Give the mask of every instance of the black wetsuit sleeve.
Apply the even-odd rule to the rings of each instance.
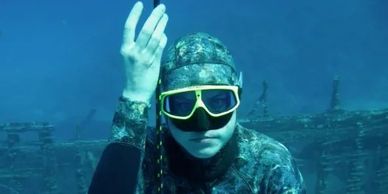
[[[111,141],[103,152],[98,165],[96,168],[94,175],[89,188],[89,194],[130,194],[134,193],[136,187],[137,177],[139,171],[140,163],[145,148],[145,144],[148,115],[147,113],[149,108],[147,103],[131,101],[123,97],[119,97],[119,102],[114,115],[111,129],[112,133]]]
[[[137,181],[137,175],[140,164],[141,151],[135,147],[119,143],[112,143],[107,146],[103,152],[97,167],[94,173],[89,189],[88,194],[131,194],[135,192]]]

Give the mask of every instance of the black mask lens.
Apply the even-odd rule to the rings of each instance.
[[[165,110],[169,113],[173,115],[180,116],[188,116],[192,111],[196,102],[196,98],[195,93],[194,91],[188,91],[190,92],[186,92],[175,94],[170,96],[166,96],[165,101],[163,105]]]
[[[216,114],[220,113],[225,112],[231,109],[237,104],[237,100],[235,96],[233,91],[229,90],[225,90],[219,89],[221,90],[203,90],[202,93],[202,100],[207,108],[210,112]]]
[[[206,112],[203,108],[198,108],[195,112],[193,116],[186,120],[182,120],[170,118],[170,119],[174,125],[178,128],[183,131],[206,131],[208,130],[221,128],[225,126],[229,121],[233,113],[232,111],[231,113],[218,117],[213,117]]]

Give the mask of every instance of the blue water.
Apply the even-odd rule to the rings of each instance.
[[[177,1],[165,0],[170,18],[167,30],[169,43],[180,36],[191,32],[204,31],[220,38],[231,50],[240,69],[245,74],[244,79],[245,94],[241,114],[247,113],[250,104],[259,96],[262,80],[269,81],[269,105],[272,112],[278,114],[306,113],[324,111],[328,106],[331,88],[331,81],[337,74],[341,78],[341,98],[344,106],[350,109],[381,108],[388,106],[388,48],[387,2],[382,0],[313,1],[309,0],[289,1],[256,1],[251,3],[227,0],[223,1]],[[109,121],[116,102],[123,85],[123,75],[119,50],[121,39],[123,24],[134,1],[117,0],[113,2],[104,0],[60,1],[39,0],[35,1],[17,0],[0,0],[0,122],[39,120],[61,121],[74,117],[82,117],[92,108],[97,109],[96,120]],[[143,18],[150,12],[151,1],[145,1],[146,7]]]
[[[271,1],[234,1],[184,0],[180,1],[164,0],[170,17],[167,32],[170,45],[174,39],[191,32],[203,31],[220,38],[232,52],[239,70],[244,71],[244,86],[243,103],[239,113],[241,118],[246,115],[261,92],[261,82],[266,79],[269,84],[269,111],[275,115],[289,115],[322,112],[328,108],[331,92],[332,79],[338,75],[341,81],[340,92],[341,105],[348,110],[361,109],[379,109],[388,107],[388,11],[388,2],[383,0],[309,0],[289,1],[285,0]],[[57,139],[67,139],[74,136],[73,128],[84,119],[91,109],[96,109],[96,113],[87,126],[94,129],[94,134],[82,134],[84,138],[105,137],[109,134],[109,128],[114,109],[122,89],[124,76],[119,51],[122,38],[123,25],[134,1],[124,0],[109,1],[105,0],[0,0],[0,122],[45,121],[53,122],[57,127],[55,134]],[[150,12],[151,1],[145,1],[145,9],[141,23]]]

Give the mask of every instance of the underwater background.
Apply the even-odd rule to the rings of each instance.
[[[379,110],[383,116],[388,105],[388,1],[380,0],[296,0],[255,1],[161,0],[166,5],[169,21],[167,28],[168,44],[183,35],[194,32],[206,32],[219,38],[229,48],[240,71],[244,73],[244,92],[241,106],[238,113],[240,119],[245,119],[257,102],[263,89],[262,82],[268,82],[268,94],[267,103],[269,114],[273,116],[286,116],[313,115],[322,113],[329,109],[332,92],[333,79],[338,77],[340,81],[339,90],[340,107],[348,111],[368,111]],[[52,134],[54,142],[72,142],[76,139],[89,140],[105,139],[109,137],[112,117],[119,97],[123,88],[124,76],[121,58],[119,51],[122,39],[123,26],[129,12],[135,1],[131,0],[66,0],[0,0],[0,171],[8,169],[12,165],[7,159],[7,131],[1,128],[1,124],[25,122],[48,122],[56,128]],[[322,191],[317,188],[317,174],[306,169],[302,170],[309,193],[351,193],[346,185],[330,183]],[[9,177],[0,176],[0,193],[39,193],[39,185],[32,188],[32,182],[21,182],[25,185],[30,185],[28,189],[22,189],[15,180],[9,182]],[[379,169],[386,169],[386,156],[381,154],[387,145],[375,146],[369,149],[377,159],[372,162]],[[377,193],[378,183],[366,182],[359,193]],[[142,25],[152,8],[152,1],[143,1],[146,5],[139,25]],[[20,138],[20,143],[36,139],[36,134],[29,133]],[[380,141],[385,142],[387,125],[379,124],[381,137]],[[67,152],[55,160],[70,160],[75,156]],[[300,145],[292,144],[296,149],[290,149],[298,158],[298,148],[305,146],[302,141]],[[68,180],[59,178],[57,185],[71,185]],[[374,170],[368,166],[368,176],[373,176]],[[154,125],[154,117],[152,113],[149,125]],[[388,117],[381,117],[383,123],[388,123]],[[330,175],[328,179],[340,180],[334,175]],[[88,170],[85,176],[89,177],[93,170]],[[31,168],[38,168],[39,163],[34,164]],[[76,135],[76,128],[82,128]],[[37,146],[31,143],[25,146]],[[77,193],[75,188],[70,193]]]

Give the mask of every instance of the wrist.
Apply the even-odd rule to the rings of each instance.
[[[144,103],[150,106],[151,99],[152,98],[146,95],[139,94],[125,90],[123,90],[122,94],[122,98],[123,98],[129,101],[140,102]]]

